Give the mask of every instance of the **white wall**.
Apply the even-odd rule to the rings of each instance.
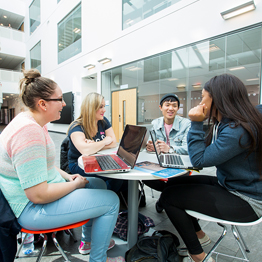
[[[27,4],[26,1],[16,0],[0,0],[1,9],[3,9],[10,12],[18,14],[18,15],[25,16],[25,12]]]
[[[228,20],[223,20],[220,13],[248,1],[246,0],[219,0],[215,1],[205,0],[183,0],[136,24],[127,29],[122,30],[122,1],[118,0],[110,1],[106,0],[86,1],[82,1],[82,52],[60,64],[57,63],[57,24],[75,7],[79,4],[80,0],[63,0],[58,4],[52,0],[41,0],[41,24],[35,32],[31,35],[27,34],[26,42],[27,50],[26,68],[29,68],[30,62],[29,50],[41,40],[42,54],[42,75],[49,77],[56,81],[64,92],[73,91],[72,93],[84,95],[83,88],[85,84],[84,78],[91,75],[97,75],[96,90],[100,93],[101,87],[101,72],[111,68],[176,48],[258,23],[262,22],[262,0],[255,0],[256,10],[250,12]],[[113,58],[111,62],[104,65],[99,64],[97,61],[104,57]],[[94,69],[89,70],[83,67],[89,63],[97,65]],[[29,31],[29,20],[25,18],[25,31]],[[25,14],[28,18],[28,7]],[[80,112],[78,107],[74,112]],[[28,5],[32,1],[26,0]],[[96,88],[92,85],[91,90]],[[77,99],[82,100],[78,95]]]

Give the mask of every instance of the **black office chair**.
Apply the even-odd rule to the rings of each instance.
[[[69,142],[69,137],[67,136],[62,142],[60,152],[60,167],[61,169],[69,174],[71,174],[68,164],[68,158]]]
[[[1,190],[0,191],[0,215],[1,213],[0,220],[0,261],[8,262],[12,262],[14,261],[17,249],[17,234],[20,232],[21,228],[13,212]]]

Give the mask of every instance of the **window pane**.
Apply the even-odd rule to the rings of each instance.
[[[40,24],[40,0],[34,0],[30,7],[29,8],[30,25],[30,33],[32,34],[37,28]]]
[[[164,94],[171,93],[177,94],[180,100],[180,108],[177,114],[187,118],[189,110],[199,104],[201,100],[201,94],[205,83],[213,77],[225,73],[229,73],[235,75],[243,81],[247,88],[250,100],[253,105],[259,104],[260,90],[261,54],[261,26],[252,29],[195,44],[168,52],[120,66],[102,73],[102,94],[105,95],[107,100],[111,101],[111,95],[110,91],[116,91],[127,88],[137,88],[137,124],[150,124],[152,120],[162,116],[159,106],[160,99]],[[108,109],[110,117],[112,104]]]
[[[156,0],[122,0],[122,12],[123,20],[122,25],[123,23],[123,29],[125,29],[142,20],[147,18],[168,7],[176,3],[182,1],[180,0],[166,0],[162,1]]]
[[[227,36],[227,58],[226,60],[227,72],[236,76],[241,79],[244,83],[246,85],[251,103],[255,105],[259,104],[260,92],[260,82],[261,60],[261,27],[249,30],[232,35]]]
[[[35,69],[39,70],[40,74],[41,72],[41,42],[37,42],[39,43],[33,47],[30,51],[30,58],[31,64],[31,68],[35,68]]]
[[[60,63],[72,57],[81,52],[81,5],[79,5],[58,24],[58,63]]]

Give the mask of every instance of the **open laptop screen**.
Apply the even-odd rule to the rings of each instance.
[[[140,151],[140,149],[146,133],[146,127],[140,126],[130,125],[126,125],[117,153],[117,155],[121,157],[125,162],[133,168],[136,162],[136,160]]]

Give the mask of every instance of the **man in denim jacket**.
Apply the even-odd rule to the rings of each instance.
[[[169,153],[188,154],[187,143],[187,134],[189,130],[191,124],[190,120],[176,115],[178,110],[180,106],[180,102],[178,96],[175,94],[170,93],[165,95],[161,98],[159,107],[162,112],[163,116],[152,121],[153,129],[156,133],[157,143],[162,153]],[[149,140],[147,144],[147,151],[155,151],[151,140]]]
[[[187,134],[190,128],[191,124],[191,120],[176,115],[180,105],[179,97],[175,94],[170,93],[165,95],[161,98],[159,107],[162,112],[163,116],[152,121],[153,128],[151,129],[155,130],[157,141],[159,147],[161,152],[166,153],[188,154],[187,139]],[[163,191],[167,187],[173,184],[174,177],[167,181],[155,180],[147,180],[143,181],[146,185],[158,191]],[[147,144],[147,151],[151,152],[155,151],[151,140],[149,140]],[[155,208],[158,213],[162,212],[163,208],[157,200]]]

